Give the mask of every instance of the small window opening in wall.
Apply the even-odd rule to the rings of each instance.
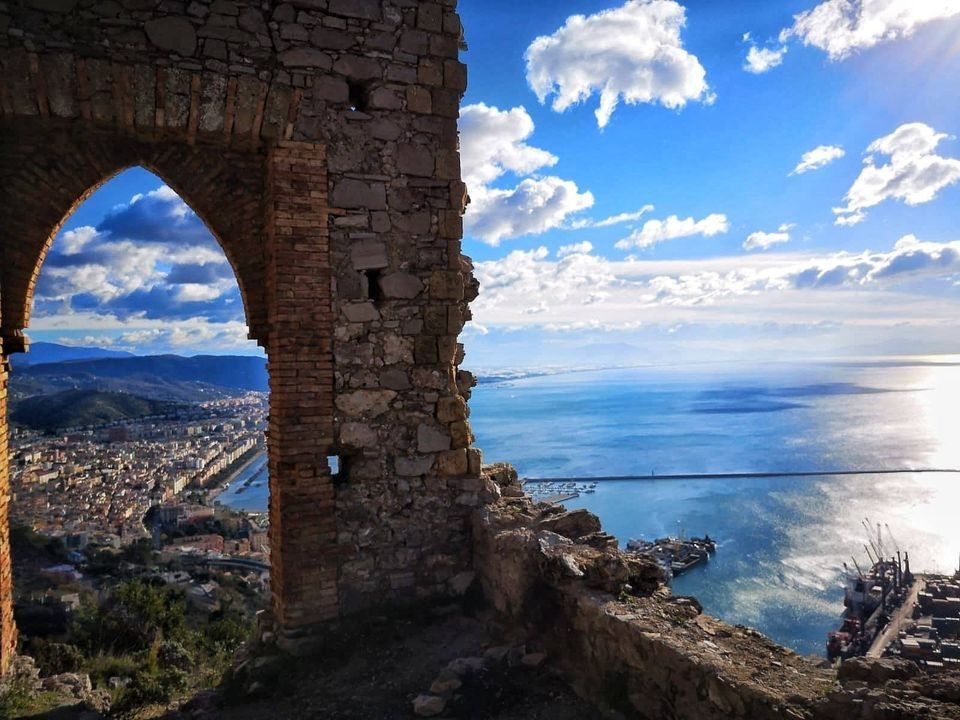
[[[364,83],[354,82],[348,83],[349,110],[362,112],[366,111],[368,104],[369,92],[367,87]]]
[[[347,481],[348,475],[349,458],[342,455],[336,455],[334,456],[327,456],[327,462],[330,469],[332,481],[337,486],[343,485]]]
[[[381,272],[379,269],[368,269],[363,271],[361,279],[361,283],[363,294],[366,298],[371,300],[378,305],[382,298],[382,292],[379,283]]]

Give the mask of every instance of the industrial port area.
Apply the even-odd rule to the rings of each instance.
[[[844,610],[840,627],[828,635],[826,646],[827,656],[830,660],[844,660],[859,656],[878,657],[892,656],[916,662],[921,668],[931,672],[947,669],[960,669],[960,569],[952,575],[911,572],[908,552],[899,548],[887,526],[886,539],[878,523],[875,536],[868,521],[863,521],[868,536],[865,549],[872,565],[865,572],[853,558],[853,569],[845,565]]]

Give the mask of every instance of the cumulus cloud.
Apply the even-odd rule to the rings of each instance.
[[[684,48],[680,33],[686,22],[685,8],[673,0],[628,0],[623,6],[589,15],[572,15],[553,35],[536,37],[525,53],[527,81],[542,104],[553,95],[552,109],[560,113],[598,93],[599,105],[595,113],[599,127],[605,128],[620,100],[628,104],[659,103],[669,108],[682,108],[689,101],[712,101],[705,70],[696,57]]]
[[[949,0],[826,0],[813,8],[795,16],[793,25],[780,33],[781,43],[796,38],[805,45],[815,47],[825,52],[833,60],[840,60],[855,52],[872,47],[880,43],[909,37],[920,27],[932,22],[960,15],[960,4]]]
[[[838,225],[853,225],[866,218],[866,210],[889,199],[900,200],[912,206],[932,201],[943,188],[960,181],[960,160],[935,154],[936,147],[948,136],[922,123],[909,123],[900,126],[894,132],[875,141],[868,147],[863,169],[844,197],[846,205],[833,210]],[[888,162],[879,166],[873,154],[888,156]]]
[[[824,167],[832,162],[845,156],[845,152],[842,147],[838,146],[821,145],[805,153],[801,156],[801,160],[789,175],[794,175],[801,174]]]
[[[787,46],[782,46],[776,49],[764,48],[760,48],[752,44],[748,51],[743,68],[747,71],[754,74],[762,74],[781,64],[787,51]]]
[[[742,246],[746,250],[766,250],[775,245],[789,242],[790,238],[789,232],[793,226],[792,224],[782,224],[776,232],[769,232],[759,231],[751,233],[746,239]]]
[[[719,234],[726,233],[729,229],[729,222],[725,214],[711,214],[700,220],[695,220],[692,216],[681,220],[677,215],[672,215],[663,220],[648,220],[642,227],[616,243],[617,249],[646,248],[665,241],[686,237],[695,236],[711,237]]]
[[[726,317],[741,323],[746,305],[766,317],[782,312],[787,297],[794,299],[793,311],[811,321],[837,320],[837,307],[843,305],[850,321],[856,321],[854,303],[863,311],[891,317],[897,312],[888,302],[877,302],[882,293],[897,293],[898,301],[906,302],[903,289],[936,282],[952,283],[960,274],[960,241],[941,243],[923,241],[910,234],[900,239],[889,251],[814,255],[775,253],[747,256],[725,256],[693,261],[671,260],[611,260],[588,251],[568,254],[553,260],[545,246],[529,251],[514,251],[501,259],[476,263],[475,273],[484,290],[474,305],[474,316],[485,329],[503,326],[523,327],[533,325],[556,329],[621,328],[642,323],[705,321],[707,311],[712,319]],[[923,313],[944,303],[941,294],[933,294]]]
[[[463,176],[470,193],[471,201],[464,219],[466,233],[488,244],[497,245],[504,239],[539,233],[562,226],[569,216],[592,206],[595,199],[589,191],[581,192],[575,182],[550,175],[540,175],[536,172],[556,164],[559,158],[549,152],[529,145],[525,141],[534,133],[534,122],[522,106],[505,111],[480,103],[464,107],[461,111],[460,127]],[[508,174],[520,179],[518,184],[506,188],[493,186]]]
[[[560,258],[575,254],[585,254],[590,253],[593,249],[593,245],[588,241],[583,241],[583,242],[561,246],[557,251],[556,256]]]
[[[581,193],[574,182],[549,176],[542,178],[527,178],[514,188],[505,190],[485,188],[472,195],[471,210],[467,217],[466,226],[470,234],[492,245],[498,245],[503,239],[542,233],[552,228],[559,227],[568,215],[590,207],[595,200],[590,192]]]
[[[461,161],[463,168],[463,179],[470,190],[490,184],[509,171],[522,177],[558,163],[558,157],[547,151],[525,144],[535,130],[534,122],[523,106],[504,111],[480,102],[462,108],[459,121]]]
[[[244,324],[243,307],[235,277],[220,247],[193,211],[168,186],[162,185],[155,190],[135,196],[127,203],[112,208],[98,225],[80,227],[64,232],[55,240],[41,270],[35,292],[34,325],[61,327],[80,327],[77,323],[89,323],[94,312],[110,320],[114,328],[146,321],[186,323],[197,320],[214,326]]]

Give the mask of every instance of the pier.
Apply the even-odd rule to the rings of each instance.
[[[941,474],[960,473],[959,469],[935,468],[904,468],[900,469],[797,471],[776,472],[772,471],[751,472],[705,473],[690,473],[635,475],[570,477],[531,477],[522,479],[523,484],[548,484],[583,483],[647,480],[686,480],[786,478],[838,476],[887,475],[914,473],[928,474],[932,473]]]
[[[885,628],[875,637],[866,654],[867,657],[879,658],[884,656],[889,645],[898,638],[901,627],[913,622],[913,611],[916,604],[921,587],[925,586],[925,575],[918,574],[914,576],[914,581],[902,602],[893,614]]]

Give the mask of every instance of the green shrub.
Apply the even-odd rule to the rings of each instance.
[[[39,638],[33,638],[29,645],[28,654],[33,657],[43,676],[79,671],[83,666],[85,659],[80,649],[74,645],[65,643],[53,642]]]
[[[167,668],[159,671],[140,671],[135,674],[130,682],[117,699],[112,708],[115,712],[122,715],[147,705],[162,704],[168,703],[177,695],[186,691],[189,686],[189,677],[186,671],[179,668]]]

